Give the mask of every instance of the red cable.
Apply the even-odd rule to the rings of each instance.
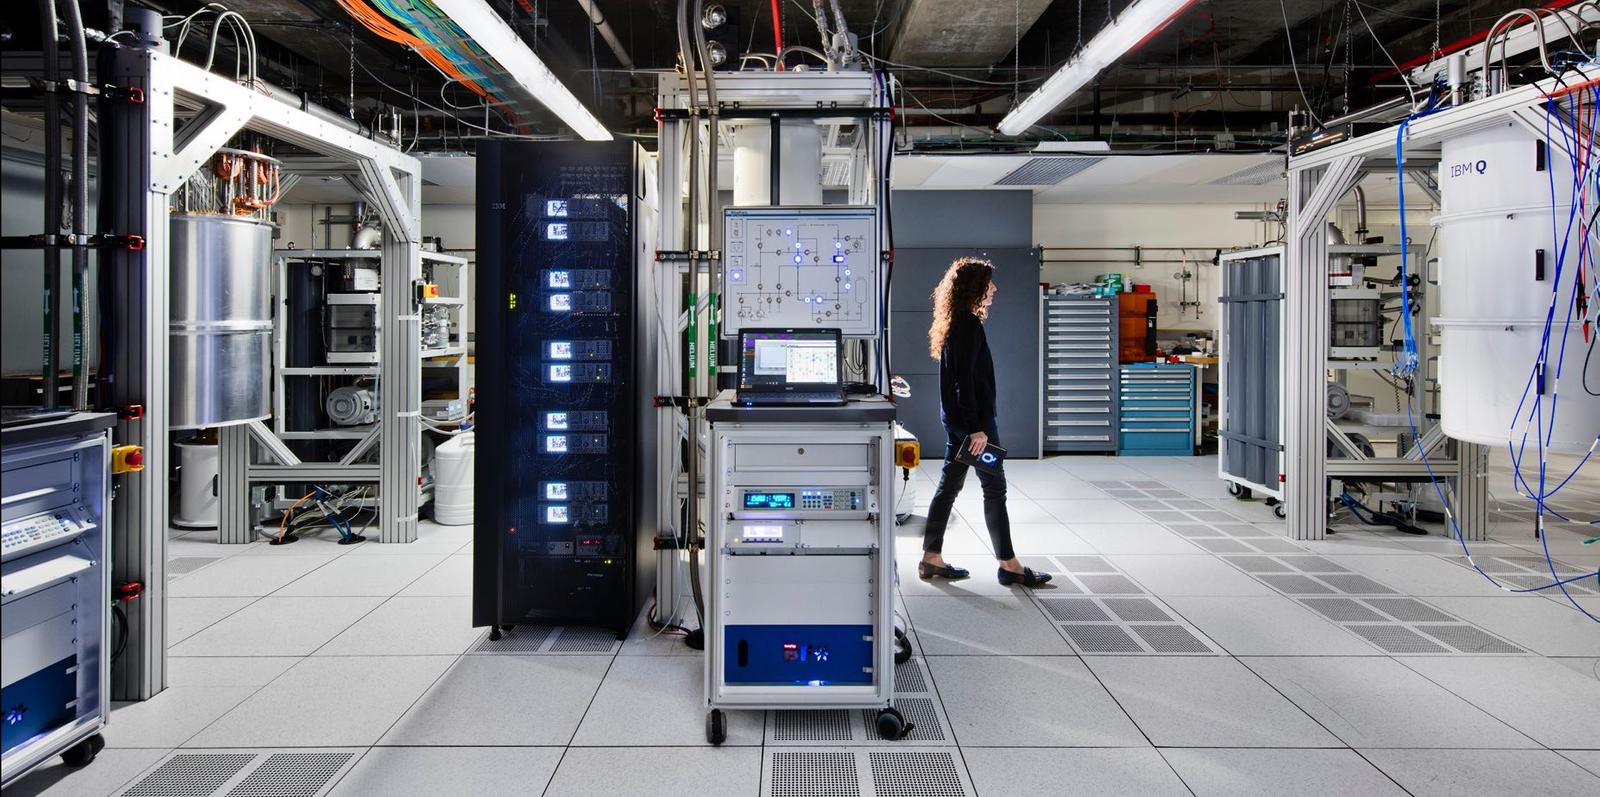
[[[780,0],[771,0],[772,24],[774,39],[774,55],[781,55],[783,47],[782,41],[781,22],[781,11]],[[782,71],[781,58],[777,63],[776,67],[777,71]]]

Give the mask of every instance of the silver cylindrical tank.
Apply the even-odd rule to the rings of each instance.
[[[822,205],[822,129],[810,120],[783,120],[779,129],[779,205]],[[771,204],[771,156],[772,132],[768,123],[738,127],[734,136],[733,182],[734,204],[738,206],[765,206]]]
[[[253,219],[216,214],[176,214],[171,217],[170,427],[176,429],[225,426],[271,417],[269,374],[272,326],[270,290],[271,224]]]
[[[1537,426],[1527,418],[1540,391],[1550,451],[1586,451],[1600,433],[1600,397],[1589,395],[1582,385],[1584,339],[1580,313],[1569,313],[1579,261],[1582,222],[1571,223],[1573,168],[1565,155],[1513,122],[1446,140],[1441,147],[1440,178],[1442,213],[1435,220],[1441,254],[1439,272],[1440,317],[1433,323],[1441,336],[1439,372],[1442,429],[1453,438],[1501,447],[1526,443],[1530,458],[1536,449]],[[1553,302],[1554,309],[1544,380],[1532,379]],[[1567,255],[1559,281],[1555,274],[1557,254],[1564,249]],[[1564,365],[1561,338],[1566,337]]]

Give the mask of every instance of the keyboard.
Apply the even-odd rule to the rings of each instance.
[[[776,393],[770,394],[750,394],[739,397],[739,402],[747,406],[787,406],[811,404],[826,405],[840,405],[846,403],[838,392],[817,392]]]

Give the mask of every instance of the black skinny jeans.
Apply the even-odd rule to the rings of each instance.
[[[955,458],[968,433],[946,427],[947,449],[939,484],[931,501],[925,526],[923,550],[928,553],[941,553],[943,540],[955,499],[963,487],[969,467]],[[1001,561],[1012,559],[1014,554],[1006,505],[1006,484],[1002,464],[995,474],[978,469],[977,474],[983,493],[984,517],[996,558]],[[997,430],[992,428],[985,430],[989,444],[999,445]]]

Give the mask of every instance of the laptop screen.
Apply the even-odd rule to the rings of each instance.
[[[747,330],[741,332],[740,389],[747,391],[784,391],[798,386],[813,389],[840,386],[841,372],[839,359],[840,333],[836,330]]]

